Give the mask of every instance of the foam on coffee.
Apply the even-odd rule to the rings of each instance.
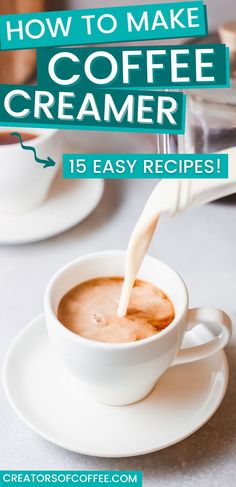
[[[173,321],[175,312],[173,305],[169,298],[158,288],[152,284],[141,280],[136,280],[133,287],[126,316],[118,318],[117,313],[118,302],[123,282],[123,278],[117,277],[102,277],[89,280],[82,283],[73,288],[62,297],[58,307],[57,316],[60,322],[71,331],[85,338],[101,342],[118,343],[137,341],[148,337],[161,331]]]

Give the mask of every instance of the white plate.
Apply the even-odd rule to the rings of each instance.
[[[224,352],[219,352],[211,357],[188,365],[183,365],[171,368],[161,377],[152,393],[145,399],[133,405],[120,407],[109,407],[92,401],[84,395],[80,385],[76,378],[66,370],[54,352],[49,341],[43,314],[32,321],[15,339],[5,359],[4,372],[4,385],[7,396],[14,410],[26,424],[41,436],[49,441],[66,449],[88,455],[106,457],[123,457],[143,454],[165,448],[182,440],[201,427],[214,413],[222,401],[228,383],[228,367]],[[189,332],[186,344],[195,344],[209,336],[209,332],[201,325],[198,336],[195,332],[194,339]]]
[[[0,213],[0,244],[19,244],[37,241],[49,238],[67,230],[80,222],[92,212],[99,202],[102,196],[105,182],[101,179],[81,180],[72,180],[62,179],[59,174],[55,181],[47,200],[40,206],[28,212],[21,214],[11,215]]]

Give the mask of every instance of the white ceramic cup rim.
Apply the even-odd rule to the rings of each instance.
[[[52,301],[53,293],[58,280],[81,262],[89,258],[94,258],[104,256],[112,257],[118,254],[125,254],[125,251],[116,250],[112,251],[105,251],[87,254],[72,261],[67,264],[54,274],[47,286],[45,293],[45,306],[46,312],[49,312],[61,330],[74,341],[92,348],[103,350],[124,350],[142,347],[159,340],[165,335],[169,333],[180,324],[188,308],[188,292],[185,283],[179,274],[172,268],[160,260],[148,255],[146,258],[151,259],[159,263],[170,272],[174,274],[182,291],[183,296],[183,300],[173,321],[163,330],[159,333],[138,341],[123,343],[113,343],[94,341],[78,335],[67,328],[58,320],[53,308]],[[94,275],[94,278],[100,276]]]
[[[58,129],[51,129],[35,127],[24,127],[0,126],[0,132],[21,132],[32,133],[36,135],[36,137],[26,142],[26,143],[31,145],[36,146],[42,142],[46,141],[57,132],[60,130]],[[0,145],[0,150],[1,152],[8,151],[13,151],[19,148],[21,142],[17,142],[13,144],[6,144]]]

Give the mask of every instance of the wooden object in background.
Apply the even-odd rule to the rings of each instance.
[[[36,56],[35,50],[20,50],[18,51],[12,51],[0,52],[0,83],[24,83],[31,79],[35,72]],[[45,7],[45,0],[10,0],[7,2],[0,2],[0,14],[3,15],[19,13],[36,12],[43,11]]]

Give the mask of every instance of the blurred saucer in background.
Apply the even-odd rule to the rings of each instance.
[[[104,188],[104,182],[102,179],[80,180],[73,180],[61,179],[59,174],[53,185],[50,193],[47,199],[42,205],[27,212],[16,214],[10,214],[0,213],[0,244],[20,244],[38,241],[46,239],[61,233],[78,224],[90,214],[98,204],[102,196]]]

